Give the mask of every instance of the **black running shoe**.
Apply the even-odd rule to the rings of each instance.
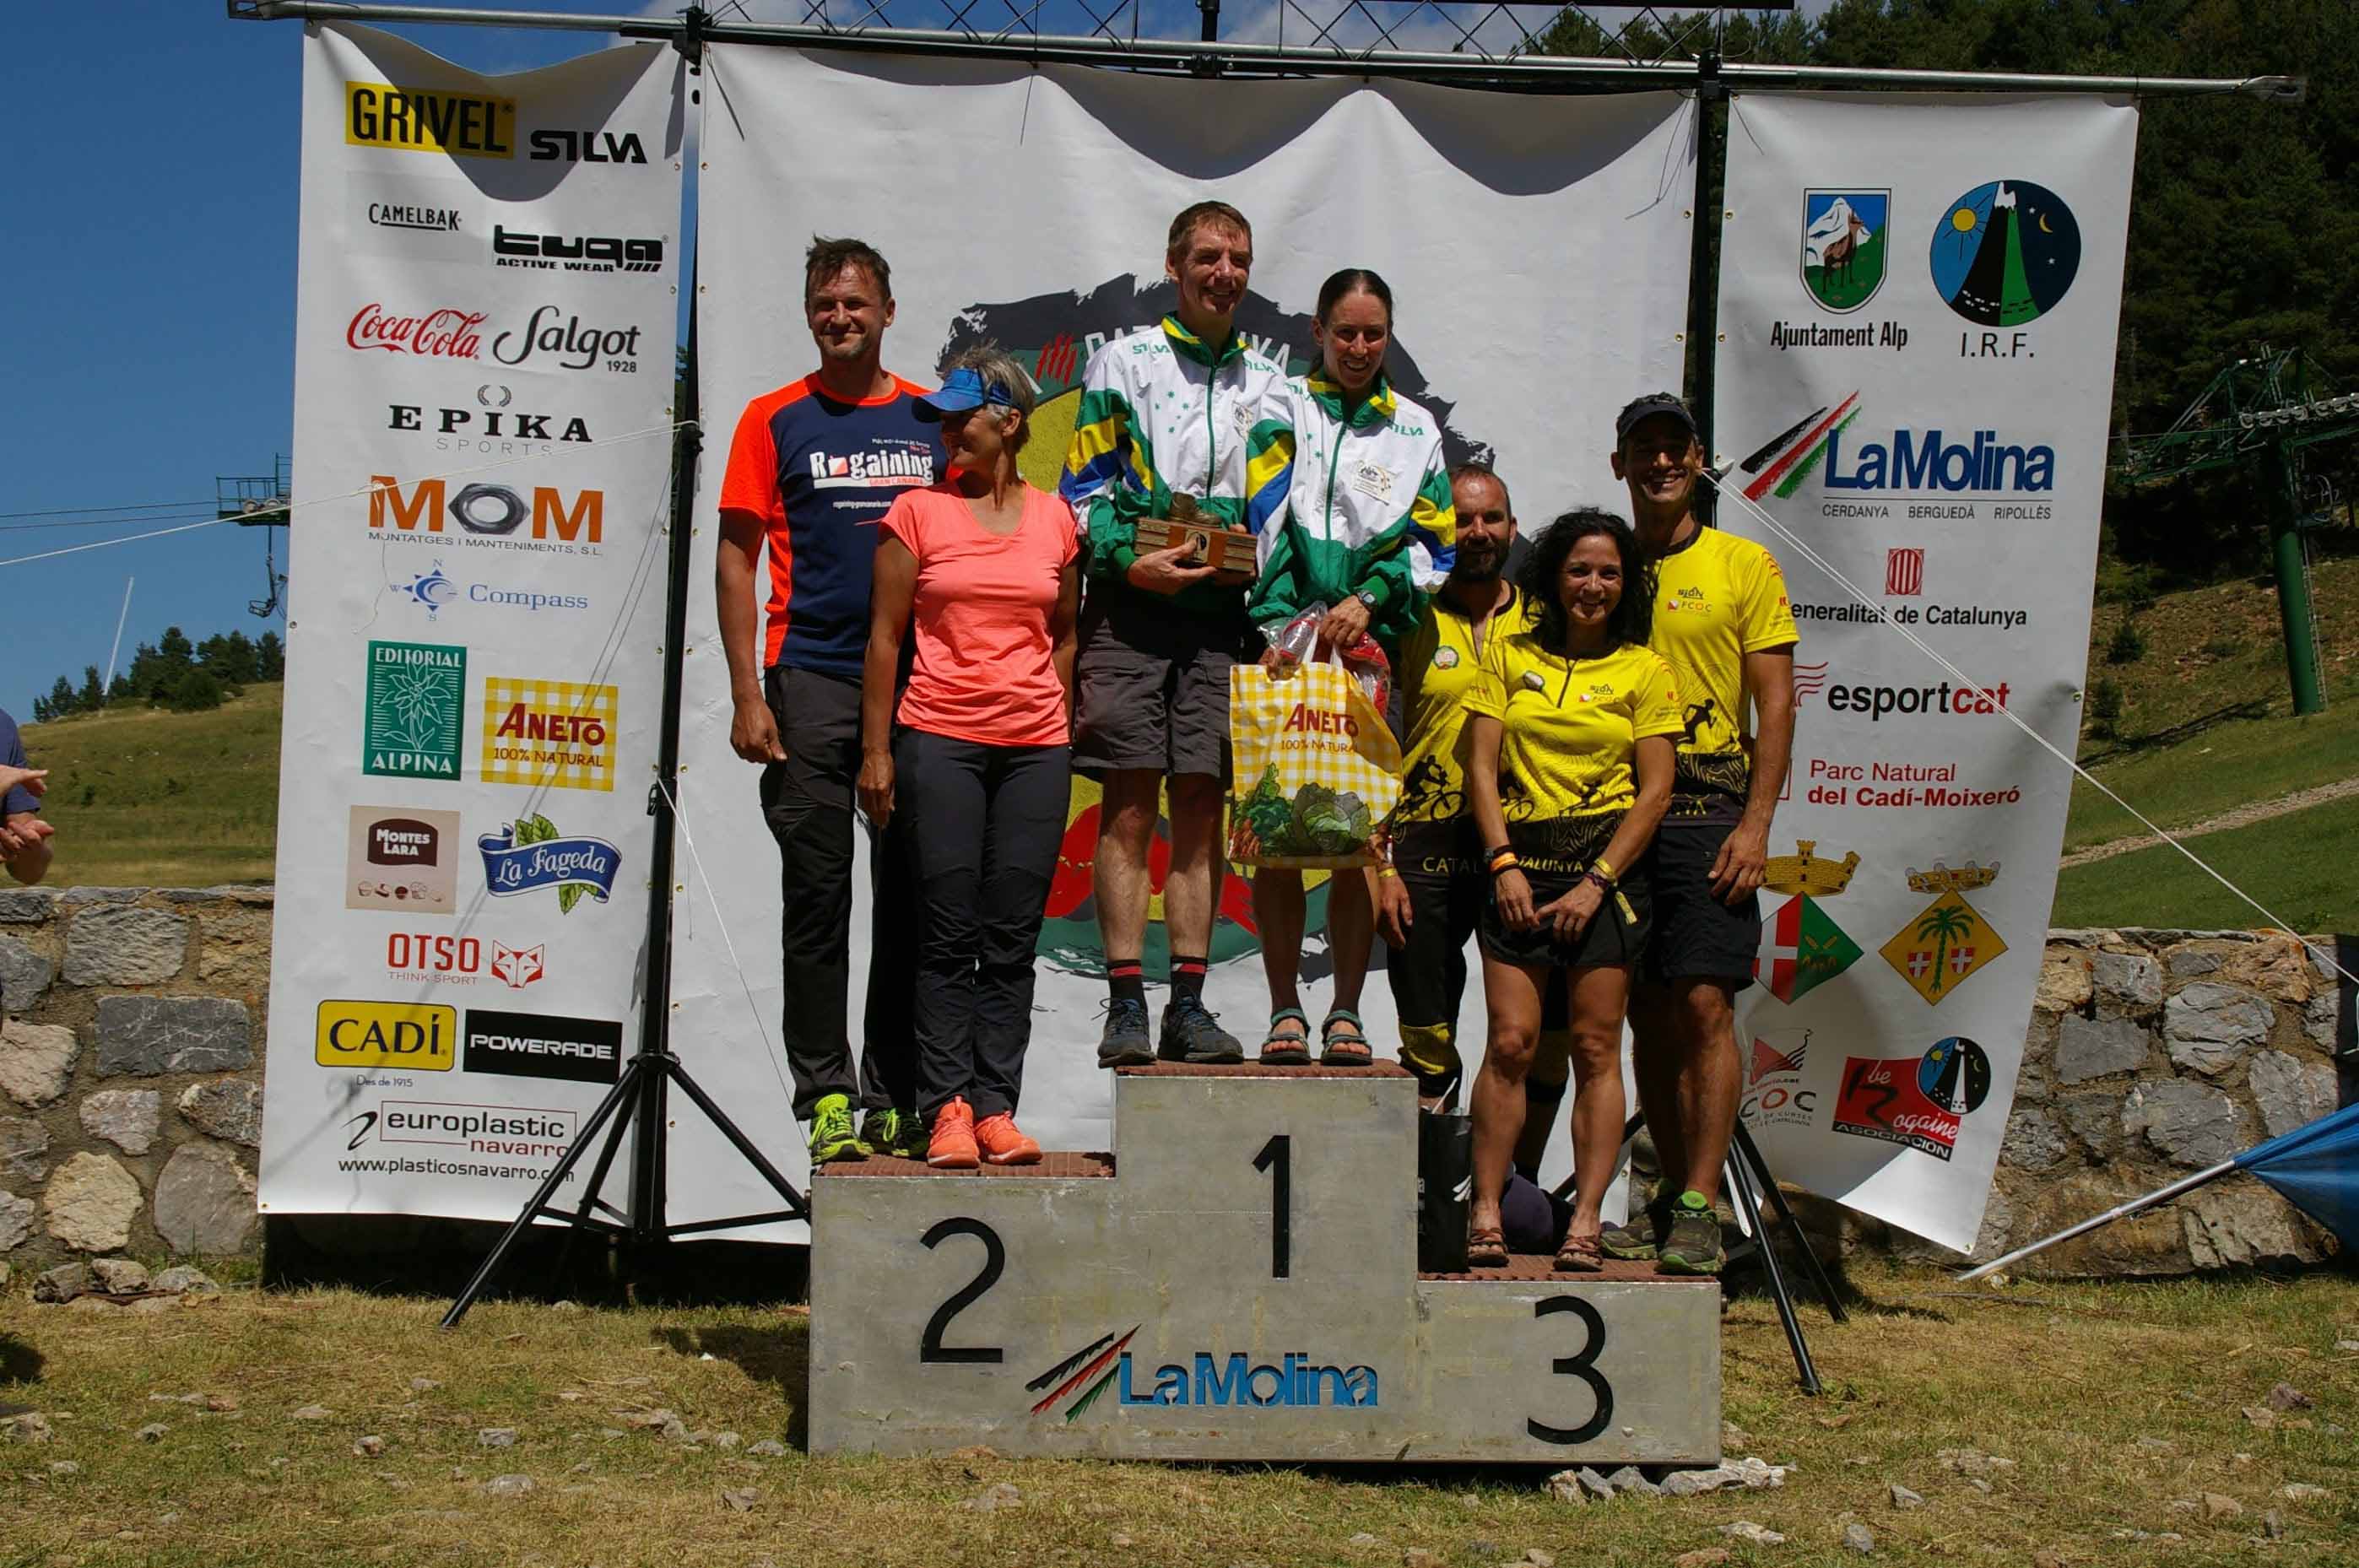
[[[1655,1259],[1670,1226],[1672,1207],[1677,1195],[1668,1191],[1666,1186],[1658,1186],[1651,1201],[1624,1225],[1604,1227],[1600,1238],[1600,1249],[1609,1258],[1625,1261],[1647,1261]]]
[[[1107,1003],[1105,1021],[1098,1051],[1098,1064],[1105,1069],[1151,1064],[1155,1059],[1147,1009],[1143,1002],[1126,998],[1113,998]]]
[[[1157,1054],[1161,1060],[1203,1064],[1240,1063],[1245,1059],[1240,1040],[1219,1027],[1214,1017],[1197,1001],[1183,998],[1169,1003],[1162,1016]]]
[[[1703,1276],[1718,1275],[1725,1260],[1720,1221],[1712,1206],[1697,1193],[1683,1193],[1673,1206],[1668,1233],[1658,1247],[1658,1271],[1668,1274]]]

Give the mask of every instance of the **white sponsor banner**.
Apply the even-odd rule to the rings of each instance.
[[[729,749],[731,703],[708,583],[727,437],[747,400],[808,374],[817,359],[800,309],[800,256],[813,234],[864,237],[890,260],[898,315],[886,340],[886,368],[929,385],[948,350],[992,338],[1032,369],[1043,393],[1025,464],[1035,484],[1054,485],[1090,352],[1168,309],[1161,255],[1172,214],[1201,198],[1232,201],[1255,223],[1256,264],[1240,326],[1307,369],[1317,289],[1337,267],[1372,267],[1396,289],[1395,383],[1441,419],[1452,458],[1493,454],[1529,528],[1573,502],[1615,498],[1607,460],[1613,411],[1636,392],[1678,384],[1688,274],[1693,113],[1677,94],[1538,99],[1403,83],[1194,82],[1073,68],[866,58],[718,45],[709,49],[700,217],[701,394],[705,427],[683,738],[683,811],[712,900],[685,853],[674,972],[675,1043],[685,1063],[791,1175],[805,1171],[779,1055],[778,866],[756,802],[757,772]],[[1047,1148],[1109,1148],[1111,1085],[1093,1062],[1104,991],[1089,885],[1097,795],[1080,780],[1045,932],[1020,1120]],[[680,1115],[671,1138],[669,1217],[676,1223],[770,1211],[776,1200],[697,1116]],[[1206,998],[1251,1048],[1268,1007],[1245,882],[1226,882]],[[1306,971],[1314,1018],[1329,1000],[1321,891],[1314,888]],[[855,878],[851,1034],[857,1048],[867,927],[864,857]],[[1382,970],[1371,976],[1363,1011],[1381,1052],[1397,1038]],[[1147,944],[1151,991],[1165,973],[1159,896]],[[1464,997],[1465,1032],[1480,1051],[1480,981]]]
[[[1756,985],[1739,1006],[1746,1115],[1778,1175],[1961,1251],[1973,1247],[2008,1119],[2050,909],[2071,776],[2006,716],[2022,719],[2069,756],[2077,744],[2137,114],[2127,103],[2092,99],[1745,95],[1734,99],[1722,275],[1716,461],[1734,463],[1724,479],[1971,680],[1962,683],[1734,499],[1721,501],[1720,522],[1778,555],[1799,626],[1793,780],[1777,818]]]
[[[526,74],[484,78],[371,28],[316,26],[306,41],[289,647],[260,1203],[266,1213],[386,1213],[489,1219],[514,1215],[619,1073],[635,1043],[646,910],[647,797],[656,741],[679,234],[678,60],[659,45],[630,45]]]

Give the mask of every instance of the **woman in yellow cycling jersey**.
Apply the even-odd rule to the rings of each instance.
[[[1599,1269],[1600,1210],[1619,1143],[1625,1109],[1619,1051],[1630,975],[1647,934],[1645,878],[1631,876],[1668,807],[1680,712],[1670,668],[1647,647],[1653,603],[1633,531],[1618,517],[1582,509],[1563,514],[1538,537],[1517,583],[1538,610],[1530,629],[1488,639],[1479,678],[1464,698],[1467,797],[1480,832],[1493,898],[1479,927],[1489,1025],[1485,1056],[1473,1090],[1474,1159],[1469,1258],[1474,1267],[1505,1265],[1499,1204],[1525,1116],[1524,1083],[1540,1033],[1543,989],[1556,968],[1570,969],[1576,1195],[1570,1227],[1556,1259],[1559,1269]]]

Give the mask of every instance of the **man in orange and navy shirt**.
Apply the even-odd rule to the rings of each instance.
[[[744,760],[762,766],[761,805],[781,855],[784,1045],[795,1083],[795,1116],[810,1125],[812,1163],[882,1152],[922,1158],[926,1135],[916,1116],[908,877],[897,871],[897,834],[875,844],[875,915],[862,1063],[855,1076],[847,1029],[853,793],[860,761],[862,680],[877,526],[900,493],[933,483],[940,446],[910,408],[927,390],[883,369],[882,339],[894,316],[889,265],[873,247],[854,239],[816,239],[806,256],[806,316],[821,360],[816,372],[753,400],[739,419],[723,484],[715,592],[734,703],[732,746]],[[756,567],[767,553],[766,622],[756,623]],[[853,1100],[866,1106],[865,1124],[854,1131]]]

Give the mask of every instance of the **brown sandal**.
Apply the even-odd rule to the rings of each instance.
[[[1556,1253],[1552,1265],[1555,1271],[1561,1273],[1594,1273],[1603,1271],[1603,1260],[1600,1236],[1595,1234],[1577,1236],[1569,1233]]]
[[[1470,1269],[1494,1269],[1506,1267],[1508,1258],[1502,1230],[1495,1226],[1470,1226],[1467,1258],[1467,1264]]]

